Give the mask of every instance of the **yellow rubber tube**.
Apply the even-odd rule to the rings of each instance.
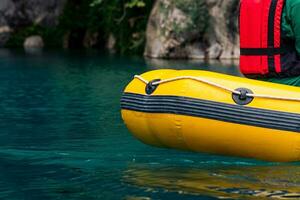
[[[193,80],[183,79],[161,84],[150,94],[145,93],[146,84],[135,78],[126,88],[122,97],[121,110],[123,120],[132,134],[144,143],[154,146],[215,154],[253,158],[269,161],[287,162],[300,160],[300,102],[296,101],[272,99],[255,97],[247,105],[240,105],[234,101],[232,93],[221,88]],[[157,79],[163,80],[185,76],[197,77],[233,90],[240,88],[247,88],[255,94],[283,97],[300,98],[300,88],[254,80],[211,72],[195,70],[157,70],[142,74],[143,79],[150,81]]]

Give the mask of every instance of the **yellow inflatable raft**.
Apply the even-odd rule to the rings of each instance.
[[[122,117],[129,130],[139,139],[145,143],[154,146],[225,155],[247,157],[270,161],[300,161],[300,88],[248,79],[210,72],[191,70],[156,70],[135,77],[133,81],[127,86],[121,100]]]

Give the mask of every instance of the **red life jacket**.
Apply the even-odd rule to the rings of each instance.
[[[240,45],[241,49],[240,64],[240,68],[242,73],[247,76],[254,76],[270,77],[279,76],[283,77],[300,75],[300,60],[295,47],[295,42],[291,39],[285,38],[284,34],[281,30],[282,14],[285,3],[285,0],[241,0],[240,9],[240,17],[239,21],[240,31]]]

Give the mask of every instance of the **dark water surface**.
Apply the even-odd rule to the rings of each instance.
[[[22,51],[12,51],[0,50],[0,199],[18,200],[23,199],[124,199],[133,200],[168,199],[216,199],[220,198],[243,199],[297,198],[300,191],[300,165],[296,163],[288,164],[269,163],[252,160],[217,156],[154,148],[142,144],[131,136],[122,122],[119,110],[119,102],[122,91],[135,74],[158,68],[203,69],[238,75],[238,71],[230,62],[224,65],[217,63],[204,64],[199,62],[146,60],[139,58],[130,58],[106,56],[98,52],[46,52],[35,55],[27,54]]]

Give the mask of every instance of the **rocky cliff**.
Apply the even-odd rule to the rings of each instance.
[[[112,49],[112,52],[135,54],[142,52],[146,40],[144,55],[148,57],[157,58],[218,59],[239,57],[237,25],[238,5],[239,0],[144,0],[137,1],[144,3],[142,7],[130,7],[128,2],[137,2],[132,0],[119,1],[101,0],[98,6],[92,6],[91,2],[99,2],[94,0],[0,0],[0,46],[13,47],[20,47],[27,38],[38,38],[38,36],[45,40],[45,46],[51,45],[56,47],[75,48],[103,48]],[[148,20],[148,17],[152,7],[152,11]],[[146,35],[144,29],[147,24]],[[33,44],[33,42],[24,42],[28,44]],[[39,45],[43,46],[42,39]]]
[[[201,1],[191,0],[157,0],[150,16],[146,33],[147,41],[144,56],[155,58],[186,58],[199,59],[210,58],[214,59],[225,58],[237,58],[239,53],[238,42],[237,22],[238,8],[238,0],[205,0]]]
[[[0,46],[3,46],[9,38],[10,34],[16,30],[33,24],[37,25],[46,26],[55,26],[58,22],[58,18],[61,14],[63,10],[66,0],[1,0],[0,5]]]

